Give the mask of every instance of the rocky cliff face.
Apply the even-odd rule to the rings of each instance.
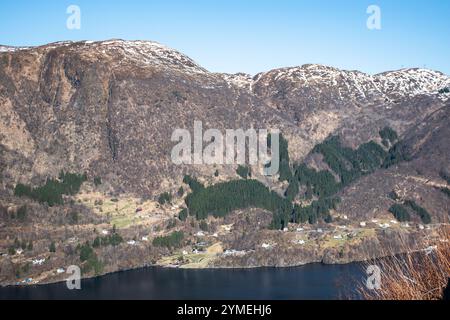
[[[192,128],[194,120],[202,121],[205,128],[265,128],[269,126],[283,128],[292,132],[298,131],[281,112],[275,112],[253,95],[228,82],[225,76],[208,72],[180,53],[152,42],[107,41],[96,43],[60,43],[32,49],[10,50],[1,55],[0,82],[2,145],[7,149],[3,160],[8,163],[4,177],[5,183],[24,182],[35,182],[49,175],[53,176],[62,169],[102,176],[117,191],[128,191],[140,194],[151,194],[159,189],[161,184],[182,179],[182,169],[172,165],[170,159],[172,144],[170,138],[174,128]]]

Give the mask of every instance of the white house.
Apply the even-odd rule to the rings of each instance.
[[[366,222],[360,222],[360,227],[366,227]]]
[[[268,249],[272,247],[270,244],[264,243],[262,244],[262,248],[267,249]]]
[[[132,240],[131,240],[127,242],[127,244],[132,245],[136,245],[136,241]]]
[[[32,264],[35,265],[41,265],[45,262],[45,258],[41,259],[38,259],[32,260]]]

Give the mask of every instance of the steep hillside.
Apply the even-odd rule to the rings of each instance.
[[[171,165],[169,157],[171,148],[170,136],[174,128],[192,128],[194,120],[203,121],[205,128],[280,128],[289,140],[291,157],[299,161],[318,143],[331,134],[340,133],[344,141],[353,147],[376,137],[379,129],[388,124],[401,134],[439,108],[447,97],[436,93],[450,82],[444,74],[426,70],[404,70],[373,76],[314,65],[272,71],[257,75],[253,80],[244,74],[228,75],[210,73],[179,52],[153,42],[112,40],[101,42],[62,42],[35,48],[6,48],[1,56],[0,84],[2,143],[6,148],[8,167],[4,174],[6,183],[28,182],[54,175],[64,169],[102,177],[116,189],[151,194],[163,183],[171,184],[175,180],[180,181],[182,169]]]
[[[65,276],[56,271],[71,264],[82,265],[85,277],[149,264],[193,268],[216,267],[289,266],[312,262],[343,263],[427,248],[439,240],[437,230],[448,226],[450,210],[449,77],[439,72],[422,69],[407,69],[372,75],[317,65],[278,69],[256,75],[211,73],[181,53],[155,42],[111,40],[98,42],[60,42],[37,47],[0,47],[0,284],[11,284],[32,277],[36,283],[58,281]],[[262,166],[240,167],[233,165],[175,165],[171,159],[171,135],[178,127],[193,132],[194,121],[201,121],[204,129],[279,129],[282,133],[280,175],[263,177]]]

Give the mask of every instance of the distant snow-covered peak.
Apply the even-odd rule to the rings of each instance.
[[[225,80],[229,85],[238,87],[239,88],[244,89],[251,90],[251,87],[254,81],[251,75],[243,73],[237,73],[235,74],[222,74],[222,75]]]
[[[90,56],[98,58],[106,57],[111,60],[117,60],[118,64],[129,62],[142,67],[151,66],[174,70],[182,70],[189,73],[207,73],[209,72],[200,66],[187,56],[171,48],[153,41],[131,41],[116,39],[103,41],[78,41],[80,42],[64,41],[56,42],[32,48],[45,52],[49,50],[62,48],[79,53],[84,56],[88,57]],[[0,46],[0,52],[14,52],[22,48],[4,46]]]
[[[402,96],[411,96],[425,94],[435,94],[440,90],[444,88],[450,84],[450,78],[441,72],[425,69],[420,69],[403,69],[395,71],[381,73],[373,76],[381,85],[384,89],[385,92]]]

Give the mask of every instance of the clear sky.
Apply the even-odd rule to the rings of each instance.
[[[21,46],[26,45],[37,45],[64,40],[102,40],[112,38],[154,40],[185,53],[210,71],[225,72],[245,72],[253,74],[278,67],[295,66],[307,63],[319,63],[345,69],[355,69],[370,73],[374,73],[406,67],[424,67],[450,74],[450,1],[446,0],[229,0],[122,0],[0,0],[0,44]],[[81,30],[69,30],[66,26],[67,6],[78,5],[81,10]],[[368,6],[373,4],[381,8],[381,30],[369,30],[365,24],[369,16],[366,12]]]

